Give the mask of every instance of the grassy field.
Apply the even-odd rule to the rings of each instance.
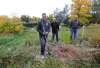
[[[28,28],[23,31],[19,33],[4,34],[0,34],[0,57],[1,59],[0,60],[4,59],[8,59],[6,60],[10,59],[11,61],[12,57],[17,57],[17,59],[19,55],[21,59],[19,60],[24,61],[22,58],[25,56],[25,59],[31,57],[32,59],[32,54],[37,55],[39,54],[40,49],[38,48],[40,48],[39,44],[39,40],[38,33],[36,30],[36,27],[32,28]],[[65,44],[69,43],[70,40],[69,37],[70,34],[66,27],[62,27],[59,32],[59,42],[62,43],[67,43]],[[51,32],[50,32],[48,37],[48,41],[51,42],[51,37],[52,39],[51,35]],[[13,65],[9,64],[8,67]],[[32,48],[33,49],[30,48],[31,46]],[[35,53],[32,53],[33,52]],[[20,61],[19,62],[20,64]]]
[[[19,48],[24,45],[25,45],[26,42],[30,42],[33,46],[39,46],[39,42],[38,31],[37,33],[36,28],[33,28],[29,29],[23,32],[10,34],[0,34],[0,53],[1,55],[0,56],[6,55],[6,54],[10,52],[8,51],[12,51],[14,47],[18,47]],[[69,43],[68,42],[70,41],[69,35],[70,37],[70,34],[68,30],[67,32],[65,26],[64,28],[63,26],[59,32],[59,42]],[[50,42],[52,37],[51,36],[51,31],[48,38],[48,39]]]
[[[3,62],[7,61],[5,62],[11,61],[11,60],[16,62],[16,64],[15,64],[12,62],[8,63],[8,68],[15,68],[16,65],[20,65],[18,66],[22,65],[22,67],[16,67],[19,68],[23,68],[27,67],[28,68],[27,66],[32,65],[30,68],[39,68],[39,67],[43,68],[47,67],[45,68],[52,68],[50,67],[55,68],[70,68],[70,65],[62,63],[58,60],[53,57],[48,56],[46,59],[45,64],[43,64],[40,62],[36,60],[35,61],[33,56],[36,55],[38,55],[40,50],[39,47],[40,47],[39,45],[39,41],[38,32],[37,32],[35,27],[33,28],[29,28],[19,33],[7,34],[0,34],[0,66],[1,66],[0,68],[2,68],[1,61],[3,61],[2,59],[7,59]],[[63,26],[60,28],[59,35],[59,43],[64,43],[65,45],[69,44],[70,40],[70,32],[68,28]],[[87,37],[91,37],[88,35],[91,35],[92,32],[92,35],[94,31],[90,30],[90,28],[86,28],[86,31],[85,29]],[[81,38],[82,30],[83,29],[80,29],[78,35],[79,40]],[[48,41],[51,42],[51,31],[48,38]],[[72,66],[71,66],[71,68],[76,68]],[[91,32],[87,33],[89,29],[89,31]],[[95,34],[97,33],[96,31]],[[34,64],[33,62],[34,60]],[[18,60],[15,60],[16,59]],[[44,66],[46,67],[43,67]]]

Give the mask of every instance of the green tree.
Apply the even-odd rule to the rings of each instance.
[[[54,17],[53,14],[50,14],[48,17],[48,18],[51,24],[52,21],[53,22]]]
[[[32,16],[32,23],[37,23],[38,18],[34,16]]]
[[[30,17],[26,15],[22,15],[20,19],[21,19],[22,22],[29,23],[30,21]]]
[[[93,7],[92,8],[93,18],[98,24],[100,21],[100,0],[93,0]]]
[[[20,23],[20,18],[16,17],[18,16],[12,16],[14,17],[10,18],[11,22],[16,23]]]

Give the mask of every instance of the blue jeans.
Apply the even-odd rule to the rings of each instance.
[[[41,55],[45,55],[45,51],[46,41],[47,35],[40,35],[40,41],[41,51]]]
[[[54,39],[56,38],[57,43],[58,41],[58,32],[54,32],[56,33],[52,33],[52,41],[56,40]]]
[[[76,40],[77,36],[77,29],[75,29],[71,28],[70,32],[71,30],[71,40]]]

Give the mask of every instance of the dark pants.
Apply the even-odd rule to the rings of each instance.
[[[41,55],[45,55],[45,51],[46,41],[47,35],[40,35],[40,39],[41,51]]]
[[[57,42],[58,42],[58,32],[52,32],[52,41],[54,41],[55,37]]]
[[[77,29],[75,29],[71,28],[70,32],[71,30],[71,40],[75,40],[77,37]]]

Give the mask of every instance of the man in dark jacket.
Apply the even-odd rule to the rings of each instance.
[[[42,15],[42,19],[38,22],[37,26],[37,30],[39,33],[40,42],[41,48],[41,58],[44,58],[45,54],[45,51],[46,41],[48,34],[50,31],[50,24],[47,18],[46,13],[43,13]]]
[[[71,40],[76,40],[77,36],[77,31],[79,24],[79,22],[77,18],[75,18],[75,19],[71,21],[70,26],[71,36]]]
[[[52,40],[53,42],[56,36],[56,40],[58,43],[58,37],[59,25],[56,20],[55,18],[54,20],[51,24],[52,30]]]

